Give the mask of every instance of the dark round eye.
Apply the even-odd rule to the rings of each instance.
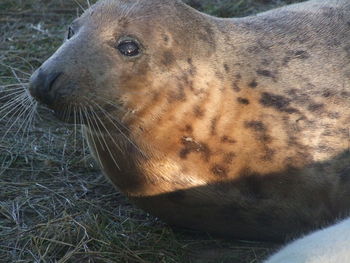
[[[69,40],[72,36],[73,38],[73,36],[75,33],[72,27],[70,26],[68,29],[67,40]]]
[[[125,40],[118,44],[117,48],[121,54],[122,54],[125,56],[130,56],[128,57],[136,56],[140,53],[140,49],[139,44],[132,40]]]

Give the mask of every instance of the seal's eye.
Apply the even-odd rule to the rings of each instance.
[[[128,57],[136,56],[140,53],[140,49],[139,44],[132,40],[125,40],[118,44],[117,48],[121,54],[122,54],[125,56],[130,56]]]
[[[75,33],[72,27],[70,26],[68,29],[67,40],[69,40],[72,36],[73,38],[73,36]]]

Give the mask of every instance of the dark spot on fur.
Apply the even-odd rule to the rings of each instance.
[[[344,136],[341,137],[346,138],[348,139],[350,134],[350,132],[348,128],[341,128],[337,130],[339,131],[338,132]]]
[[[325,90],[322,94],[322,96],[326,98],[330,97],[334,95],[334,92],[330,90]]]
[[[240,86],[239,88],[239,83],[242,77],[240,73],[238,73],[235,75],[235,79],[232,85],[233,90],[236,92],[240,92],[241,90]]]
[[[212,119],[211,122],[211,128],[210,126],[211,130],[211,135],[216,135],[217,132],[216,131],[218,119],[217,117],[216,117]]]
[[[153,103],[155,103],[159,101],[160,97],[160,93],[158,92],[153,92],[152,95],[152,99],[151,99]]]
[[[168,66],[167,67],[172,65],[175,61],[175,57],[171,51],[165,51],[163,54],[163,56],[162,61],[161,61],[164,66]]]
[[[267,107],[271,107],[276,109],[282,112],[291,113],[296,113],[300,112],[296,109],[288,106],[290,105],[291,100],[285,97],[278,95],[265,92],[263,92],[260,101],[260,103],[263,105]]]
[[[231,164],[236,157],[236,154],[233,152],[227,152],[229,153],[225,153],[223,158],[223,162],[227,164]]]
[[[331,130],[327,129],[320,135],[325,136],[329,136],[327,137],[333,136],[333,132]]]
[[[264,124],[260,121],[248,121],[250,122],[245,122],[245,127],[249,128],[257,132],[262,132],[266,131],[266,128]]]
[[[167,35],[163,35],[163,38],[164,42],[168,43],[167,42],[169,41],[169,37]]]
[[[215,33],[211,27],[210,26],[206,26],[205,28],[204,26],[204,31],[202,30],[200,30],[197,32],[197,36],[198,34],[200,40],[211,48],[211,51],[215,51],[216,47],[215,37]],[[210,55],[211,53],[211,52],[207,54]]]
[[[341,116],[342,115],[338,112],[330,112],[329,114],[328,112],[328,117],[331,119],[339,119]]]
[[[317,148],[317,152],[324,153],[330,153],[334,151],[334,150],[333,148],[326,145],[319,145]]]
[[[254,131],[257,135],[257,138],[258,140],[266,143],[271,141],[271,137],[267,134],[267,129],[265,125],[260,121],[248,121],[246,122],[245,123],[245,127],[250,129]]]
[[[217,164],[213,166],[211,170],[214,175],[218,177],[227,177],[227,172],[226,168],[220,165],[217,165]]]
[[[332,7],[321,7],[322,12],[319,14],[326,16],[324,17],[329,17],[334,18],[338,13],[337,9]]]
[[[240,104],[247,105],[250,103],[248,99],[239,97],[238,96],[237,100]]]
[[[224,135],[226,136],[222,136],[221,138],[221,142],[224,143],[235,144],[236,142],[237,141],[233,139],[228,136]]]
[[[261,159],[261,160],[266,161],[272,161],[275,154],[275,150],[272,149],[266,146],[265,145],[264,150],[265,152]]]
[[[230,68],[225,62],[224,65],[223,64],[225,72],[229,72]]]
[[[310,39],[310,35],[308,34],[299,34],[299,35],[293,38],[288,42],[292,43],[296,43],[303,44],[309,41]]]
[[[342,97],[349,97],[350,96],[350,92],[346,91],[342,91],[341,94]]]
[[[237,82],[234,82],[232,86],[233,90],[236,92],[240,92],[241,90],[242,89],[238,86]]]
[[[193,81],[190,77],[190,75],[193,73],[189,72],[192,70],[190,68],[187,73],[186,71],[183,75],[182,73],[181,79],[185,86],[189,88],[192,92],[193,90]]]
[[[175,101],[186,101],[186,97],[183,84],[179,84],[178,86],[178,90],[176,91],[173,90],[168,93],[168,97],[167,98],[169,103],[171,103]]]
[[[193,61],[192,58],[188,58],[187,61],[190,67],[190,70],[189,68],[188,72],[190,76],[194,76],[196,74],[197,70],[197,68],[193,65]]]
[[[294,99],[292,100],[296,103],[304,105],[305,104],[310,103],[311,100],[307,92],[301,91],[297,89],[291,89],[286,92],[286,93]]]
[[[295,54],[295,58],[300,59],[306,59],[310,57],[310,56],[307,51],[303,50],[297,50],[299,51],[295,51],[294,56]]]
[[[223,79],[224,76],[223,75],[221,71],[217,70],[215,73],[216,77],[219,79]]]
[[[269,66],[272,62],[272,60],[270,59],[262,59],[261,64],[264,66]]]
[[[248,85],[250,88],[256,88],[258,86],[258,82],[257,84],[256,80],[251,81]]]
[[[262,70],[260,69],[256,71],[258,75],[260,75],[266,77],[272,78],[274,79],[276,78],[275,74],[268,70]]]
[[[194,140],[193,138],[184,136],[184,137],[181,138],[181,142],[184,147],[185,148],[181,149],[179,155],[181,159],[187,159],[188,155],[191,153],[196,153],[200,154],[205,161],[209,161],[209,160],[211,153],[210,149],[209,148],[205,143],[201,143]]]
[[[184,131],[188,133],[192,133],[193,131],[193,130],[192,126],[188,124],[188,125],[185,126]]]
[[[200,107],[196,105],[195,107],[194,105],[193,112],[195,116],[195,117],[200,119],[200,118],[204,117],[204,112]]]
[[[283,62],[283,66],[285,66],[293,59],[289,56],[285,56],[287,57],[284,57]]]
[[[302,50],[298,50],[296,51],[288,51],[286,56],[283,61],[283,65],[287,65],[291,60],[296,59],[304,60],[309,58],[310,56],[307,51]]]
[[[324,109],[324,107],[325,105],[321,103],[316,103],[309,105],[308,108],[309,111],[317,113],[321,113]]]

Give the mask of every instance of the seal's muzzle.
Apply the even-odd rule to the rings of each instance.
[[[62,72],[53,72],[47,73],[41,68],[39,68],[32,76],[30,79],[29,91],[32,96],[36,99],[42,103],[47,105],[48,106],[52,106],[56,97],[54,89],[52,88],[59,77],[61,76]]]

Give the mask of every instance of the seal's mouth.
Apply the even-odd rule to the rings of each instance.
[[[73,104],[62,104],[50,107],[43,105],[46,110],[50,110],[55,117],[59,120],[65,123],[73,125],[83,125],[88,128],[92,131],[102,134],[107,133],[118,133],[128,134],[129,130],[124,123],[120,120],[111,116],[104,108],[100,109],[96,107],[88,106],[88,103],[86,101],[85,105]]]
[[[29,87],[29,94],[43,106],[51,111],[56,118],[61,121],[70,124],[79,125],[83,125],[87,127],[91,130],[100,131],[107,131],[112,130],[116,132],[126,132],[125,126],[119,118],[117,118],[114,112],[121,112],[125,111],[120,103],[113,100],[100,97],[90,91],[90,92],[71,81],[63,72],[50,72],[40,68],[31,76]],[[120,117],[124,114],[120,114]]]

